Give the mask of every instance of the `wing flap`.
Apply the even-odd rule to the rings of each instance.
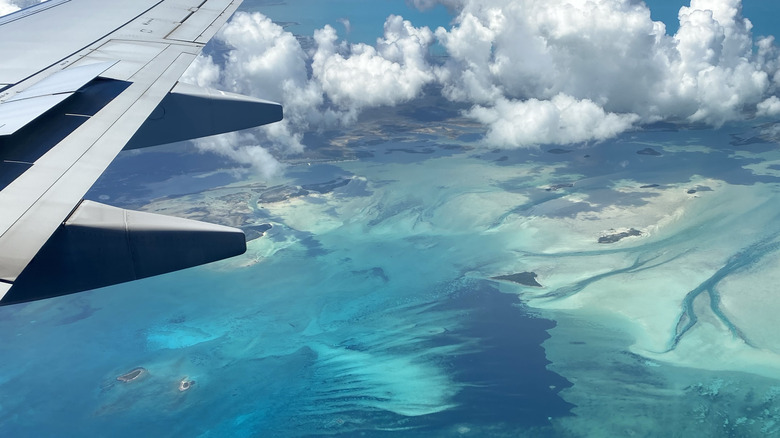
[[[65,93],[73,93],[101,74],[116,63],[118,61],[109,61],[79,66],[61,70],[51,75],[9,98],[4,102],[12,102],[41,96]]]
[[[162,52],[168,46],[158,42],[151,42],[116,40],[111,40],[92,51],[85,57],[74,63],[76,65],[87,64],[93,62],[102,62],[112,60],[121,60],[100,76],[118,80],[127,81]]]
[[[54,107],[68,98],[68,94],[42,96],[18,101],[2,103],[0,105],[0,135],[11,135],[23,128]]]
[[[60,70],[0,103],[0,135],[11,135],[16,132],[71,96],[78,90],[115,64],[117,61],[97,63]]]

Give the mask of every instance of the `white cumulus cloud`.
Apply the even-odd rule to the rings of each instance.
[[[649,10],[643,3],[625,0],[471,0],[465,4],[451,29],[438,28],[436,35],[452,56],[441,74],[445,79],[445,92],[453,99],[487,104],[495,98],[548,100],[560,93],[594,102],[608,112],[638,114],[644,122],[662,119],[685,119],[718,125],[743,116],[744,108],[757,105],[772,89],[770,79],[778,69],[769,62],[771,41],[762,42],[766,46],[759,56],[754,54],[750,22],[741,16],[740,0],[696,0],[679,11],[680,28],[675,35],[668,35],[662,23],[652,21]]]
[[[376,44],[350,44],[340,38],[335,28],[327,25],[311,34],[304,49],[300,39],[259,13],[235,15],[217,37],[232,48],[223,63],[201,56],[188,74],[188,80],[282,102],[285,108],[285,121],[255,131],[256,144],[263,144],[276,154],[301,152],[304,132],[339,127],[354,122],[361,110],[372,107],[397,105],[417,98],[430,89],[438,89],[449,100],[472,106],[464,114],[486,125],[488,143],[504,147],[528,147],[541,144],[564,144],[602,140],[658,120],[704,122],[715,126],[752,115],[780,115],[780,101],[775,95],[780,84],[780,64],[773,36],[754,40],[750,21],[742,16],[740,0],[693,0],[679,10],[679,30],[671,36],[663,23],[654,21],[645,3],[632,0],[408,0],[422,10],[442,3],[455,14],[451,25],[432,30],[395,16],[388,17]],[[443,61],[435,61],[428,52],[435,43],[447,53]]]
[[[212,152],[232,159],[238,163],[249,165],[253,171],[266,178],[270,177],[276,174],[281,170],[282,166],[277,159],[265,148],[255,143],[258,140],[250,134],[231,132],[225,134],[197,139],[194,142],[200,151]]]
[[[16,11],[20,9],[21,8],[14,3],[15,2],[10,2],[7,0],[0,0],[0,16],[6,15]]]
[[[427,28],[415,28],[409,21],[405,21],[399,16],[390,16],[385,23],[383,37],[377,40],[376,47],[363,44],[347,46],[338,44],[338,38],[335,30],[329,26],[315,32],[314,38],[317,43],[317,49],[313,56],[312,66],[314,79],[320,84],[327,95],[338,107],[358,109],[383,105],[391,105],[410,100],[418,96],[423,86],[433,81],[434,76],[426,60],[428,47],[433,41],[433,33]]]
[[[239,12],[216,36],[232,48],[221,66],[209,56],[199,56],[181,80],[203,86],[221,88],[282,103],[284,107],[284,120],[253,131],[256,144],[263,144],[281,154],[296,153],[303,151],[303,133],[310,130],[334,128],[354,122],[361,109],[404,102],[419,96],[423,87],[436,79],[426,60],[428,47],[434,40],[433,32],[426,28],[416,28],[398,16],[390,16],[385,23],[383,37],[378,39],[375,46],[360,44],[349,45],[339,40],[336,30],[328,25],[314,33],[315,48],[310,52],[305,51],[296,37],[259,13],[248,14]],[[248,158],[226,140],[198,142],[200,147],[248,162]],[[259,154],[254,154],[253,158],[264,158]]]
[[[757,112],[759,116],[776,116],[780,115],[780,100],[777,96],[772,96],[767,99],[761,102],[757,106]]]
[[[17,11],[20,9],[35,5],[36,4],[41,3],[46,0],[0,0],[0,16],[6,15]]]
[[[563,94],[559,94],[548,100],[529,99],[525,101],[509,100],[500,97],[491,107],[476,106],[467,114],[489,127],[486,140],[491,146],[504,147],[526,147],[546,143],[566,144],[594,140],[601,140],[612,137],[630,128],[640,117],[636,115],[607,113],[599,106],[588,100],[578,100]]]

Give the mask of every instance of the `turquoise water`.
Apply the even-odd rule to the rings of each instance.
[[[691,349],[709,324],[726,314],[725,340],[737,333],[762,349],[761,329],[746,323],[729,284],[745,273],[755,283],[771,270],[745,271],[777,256],[776,245],[749,246],[777,234],[776,191],[778,175],[745,167],[780,160],[771,140],[735,147],[735,140],[755,133],[751,125],[736,125],[717,130],[640,132],[581,148],[498,151],[481,149],[475,127],[457,117],[439,121],[437,131],[415,134],[423,122],[394,112],[378,113],[342,133],[322,134],[322,144],[340,135],[352,138],[340,159],[330,150],[313,148],[275,181],[255,180],[249,175],[188,194],[180,191],[181,174],[168,187],[154,174],[137,173],[132,181],[155,191],[137,191],[130,204],[153,192],[144,209],[171,213],[206,207],[212,219],[273,224],[264,237],[251,241],[246,255],[217,264],[80,294],[0,309],[1,436],[83,436],[110,433],[114,436],[316,436],[320,435],[479,436],[613,436],[621,431],[719,431],[728,419],[733,434],[771,433],[780,408],[772,400],[777,381],[766,375],[686,369],[688,361],[711,363],[723,355]],[[624,321],[613,322],[600,311],[611,304],[627,314],[652,307],[657,314],[644,322],[659,329],[658,351]],[[189,179],[209,174],[224,164],[197,153],[186,159],[152,150],[145,152],[163,167],[178,162]],[[122,155],[91,194],[121,200],[122,185],[112,190],[110,180],[127,181],[129,168],[146,162],[140,155]],[[631,212],[650,207],[663,216],[681,201],[691,217],[655,231]],[[615,225],[637,227],[652,235],[610,245],[597,244],[600,233]],[[313,184],[328,188],[296,197],[263,201],[279,184],[294,187]],[[492,276],[534,270],[541,289],[490,280]],[[140,365],[149,372],[137,381],[122,383],[116,377]],[[700,289],[718,297],[711,314],[697,297]],[[713,265],[694,275],[679,270],[702,263]],[[197,383],[183,393],[176,386],[185,377]],[[662,154],[655,157],[636,153],[650,145]],[[613,420],[614,409],[623,409],[630,420]],[[637,294],[634,302],[619,303],[626,293]],[[630,288],[607,296],[616,284]],[[348,184],[320,184],[346,177]],[[417,114],[413,107],[398,113]]]
[[[81,436],[111,429],[116,436],[160,435],[211,436],[301,435],[385,430],[416,431],[452,429],[456,423],[474,425],[508,417],[491,411],[475,413],[471,406],[502,395],[502,388],[523,387],[526,393],[505,395],[502,405],[514,424],[535,428],[549,423],[548,416],[567,415],[571,406],[556,396],[569,382],[545,369],[546,362],[541,344],[553,322],[531,316],[514,296],[500,293],[495,284],[463,276],[462,267],[451,264],[463,252],[486,243],[466,229],[452,236],[403,235],[367,232],[361,228],[395,227],[392,217],[405,211],[390,206],[378,216],[341,227],[330,232],[308,233],[278,224],[264,239],[275,242],[293,238],[293,244],[249,268],[197,269],[78,295],[3,309],[2,332],[11,335],[3,347],[3,357],[14,357],[2,365],[5,419],[0,430],[6,436],[38,435]],[[150,372],[139,382],[119,383],[114,377],[140,365]],[[176,391],[176,382],[186,375],[197,383],[187,394]],[[545,403],[534,410],[519,406],[541,400]],[[515,375],[517,365],[526,368],[525,375]],[[481,387],[494,387],[487,395]],[[511,361],[498,360],[508,353]]]
[[[282,175],[265,181],[215,156],[172,147],[120,155],[88,197],[123,206],[247,227],[273,226],[239,258],[146,280],[28,304],[0,308],[0,436],[423,436],[776,436],[780,431],[780,367],[777,360],[775,274],[778,261],[780,157],[771,119],[732,124],[719,129],[682,129],[669,125],[628,133],[602,143],[508,151],[486,149],[481,143],[482,128],[453,111],[426,118],[431,102],[418,101],[393,109],[378,109],[343,131],[308,134],[306,155],[289,159]],[[351,16],[353,3],[295,2],[277,6],[247,0],[244,7],[275,8],[275,20],[299,14],[297,32],[308,34],[325,18],[350,18],[354,41],[373,41],[388,9],[407,11],[401,2],[376,2],[376,9]],[[491,277],[534,271],[541,288],[495,280]],[[442,8],[413,17],[415,25],[449,20]],[[611,244],[599,244],[599,238],[633,228],[643,233]],[[138,366],[148,370],[139,380],[123,384],[115,379]],[[184,377],[197,383],[187,392],[177,390]],[[657,155],[637,153],[651,147]]]

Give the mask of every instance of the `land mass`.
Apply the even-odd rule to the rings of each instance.
[[[117,377],[117,381],[129,382],[137,379],[143,375],[147,372],[145,368],[141,367],[137,367],[127,373],[124,374]]]
[[[662,155],[661,153],[652,148],[648,147],[640,150],[635,153],[642,155],[658,156]]]
[[[491,277],[492,279],[499,280],[504,280],[509,281],[523,285],[527,286],[538,287],[544,287],[536,281],[537,274],[533,272],[523,272],[519,273]]]
[[[642,232],[633,228],[632,228],[627,231],[611,234],[603,236],[598,238],[598,243],[605,244],[609,244],[617,242],[622,239],[627,237],[634,236],[641,236]]]
[[[556,184],[552,185],[545,189],[547,191],[555,191],[559,190],[563,188],[568,188],[573,187],[573,183],[559,183],[561,184]]]

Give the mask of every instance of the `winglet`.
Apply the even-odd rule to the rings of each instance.
[[[0,306],[68,294],[161,274],[223,259],[244,253],[246,249],[245,236],[241,230],[197,221],[123,209],[85,200],[55,233],[17,279],[9,291],[0,300]]]
[[[203,88],[179,82],[168,94],[126,145],[124,150],[141,148],[224,133],[249,128],[279,121],[283,118],[282,108],[280,104],[238,94]]]

